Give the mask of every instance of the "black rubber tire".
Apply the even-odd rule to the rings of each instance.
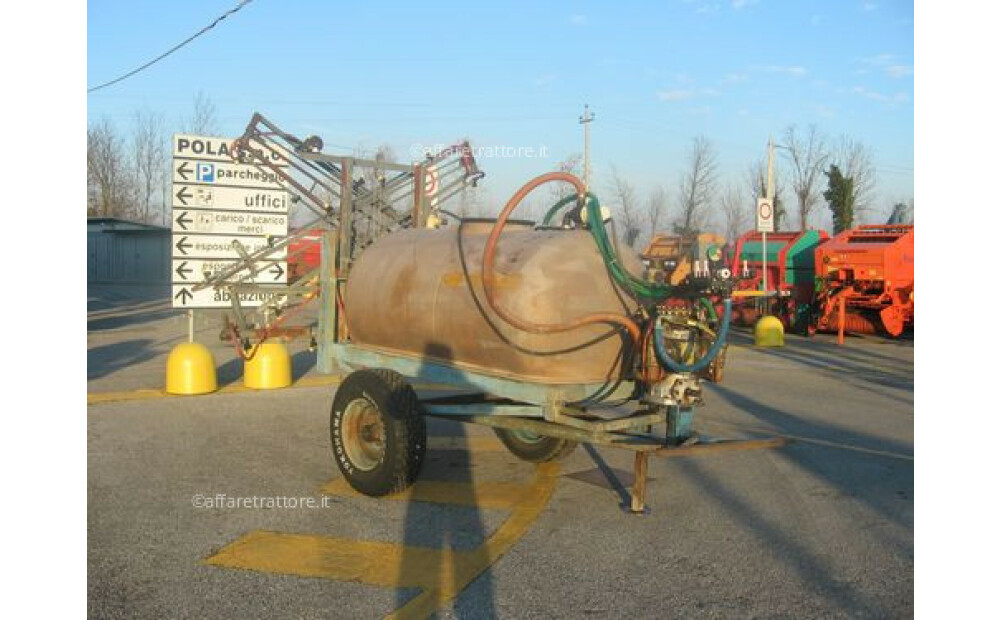
[[[494,428],[494,432],[511,453],[525,461],[537,463],[560,460],[568,456],[577,446],[577,442],[553,437],[539,437],[533,441],[526,440],[515,432],[506,429]]]
[[[415,481],[421,469],[426,449],[426,428],[415,392],[402,376],[393,371],[382,369],[367,369],[354,372],[347,376],[339,386],[335,395],[331,415],[330,430],[333,455],[341,472],[352,488],[368,496],[380,496],[403,491]],[[342,433],[344,416],[349,404],[359,399],[366,399],[377,414],[384,430],[384,448],[377,463],[367,471],[359,468],[352,462],[345,447]]]

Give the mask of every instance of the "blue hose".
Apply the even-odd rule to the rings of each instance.
[[[731,299],[725,299],[724,304],[724,311],[720,328],[717,334],[716,339],[709,351],[702,358],[690,365],[680,363],[674,360],[667,354],[664,344],[663,329],[661,323],[657,322],[654,327],[654,346],[657,359],[661,365],[674,372],[684,372],[691,373],[700,371],[707,367],[720,351],[724,345],[727,337],[731,316]]]

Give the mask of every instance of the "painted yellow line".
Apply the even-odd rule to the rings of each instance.
[[[548,503],[557,485],[559,466],[556,462],[537,466],[534,483],[530,485],[514,485],[502,483],[482,483],[476,484],[417,482],[409,495],[401,494],[388,499],[415,499],[423,495],[422,501],[446,500],[452,503],[474,497],[485,502],[506,502],[512,513],[480,547],[466,551],[458,551],[334,537],[254,530],[204,560],[205,564],[229,568],[363,583],[392,588],[420,588],[421,592],[388,617],[396,619],[426,618],[443,607],[514,546],[528,531]],[[456,488],[463,485],[469,488],[462,492]],[[332,491],[343,491],[339,486]]]
[[[472,435],[468,436],[429,436],[427,441],[429,450],[440,451],[459,451],[482,452],[505,452],[506,448],[500,441],[491,436],[483,436]]]
[[[769,434],[777,438],[787,439],[799,442],[878,456],[900,460],[914,461],[914,456],[906,454],[880,450],[810,437],[782,433],[775,430],[761,427],[748,426],[720,421],[711,421],[706,424],[726,427],[736,430],[740,430],[752,433]]]
[[[139,389],[130,391],[108,392],[87,392],[87,405],[112,402],[146,400],[168,398],[194,398],[198,396],[189,396],[170,394],[162,389]],[[342,378],[338,375],[312,375],[301,378],[286,389],[335,386],[339,384]],[[245,387],[239,381],[221,388],[212,394],[228,394],[261,391]],[[446,386],[427,384],[419,384],[414,387],[423,391],[448,390],[453,389]]]
[[[109,392],[87,392],[87,404],[93,404],[122,401],[143,400],[166,398],[194,398],[190,396],[169,394],[164,389],[140,389],[131,391]],[[286,389],[316,387],[323,387],[337,385],[341,380],[340,375],[314,375],[301,378]],[[212,394],[228,394],[258,391],[236,382],[221,388]]]
[[[559,468],[559,463],[543,463],[537,467],[536,480],[530,491],[515,508],[511,515],[483,545],[468,553],[467,560],[455,564],[453,580],[441,579],[435,586],[424,590],[388,617],[403,620],[427,618],[457,596],[469,584],[513,547],[526,533],[541,514],[555,490]]]
[[[405,546],[392,543],[353,540],[345,538],[282,533],[258,530],[250,533],[205,560],[206,564],[231,568],[357,582],[387,587],[427,587],[428,578],[436,578],[437,571],[411,572],[401,574],[400,567],[412,561],[426,567],[442,565],[451,559],[439,550]]]
[[[490,509],[510,509],[518,504],[532,488],[523,484],[490,482],[470,483],[430,481],[418,481],[402,492],[380,498],[387,500],[412,501],[469,506]],[[319,489],[322,494],[349,497],[366,497],[355,490],[342,478],[337,478]]]

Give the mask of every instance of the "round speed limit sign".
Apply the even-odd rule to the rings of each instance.
[[[765,198],[760,198],[757,200],[756,219],[756,228],[758,232],[774,232],[773,206],[770,200]]]

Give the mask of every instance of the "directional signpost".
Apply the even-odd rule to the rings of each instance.
[[[241,251],[252,254],[287,236],[290,198],[273,173],[256,165],[236,163],[232,155],[232,140],[218,137],[178,134],[173,136],[172,189],[172,260],[173,306],[184,308],[229,308],[232,304],[229,290],[209,288],[193,291],[193,286],[232,267],[233,262],[241,258]],[[232,274],[230,281],[260,284],[285,284],[287,280],[287,252],[283,249],[268,257],[269,261],[257,265],[259,272],[252,275],[246,270]],[[245,307],[258,307],[270,296],[264,292],[240,292],[240,304]],[[254,153],[259,160],[269,159],[281,166],[282,156],[269,151]]]

